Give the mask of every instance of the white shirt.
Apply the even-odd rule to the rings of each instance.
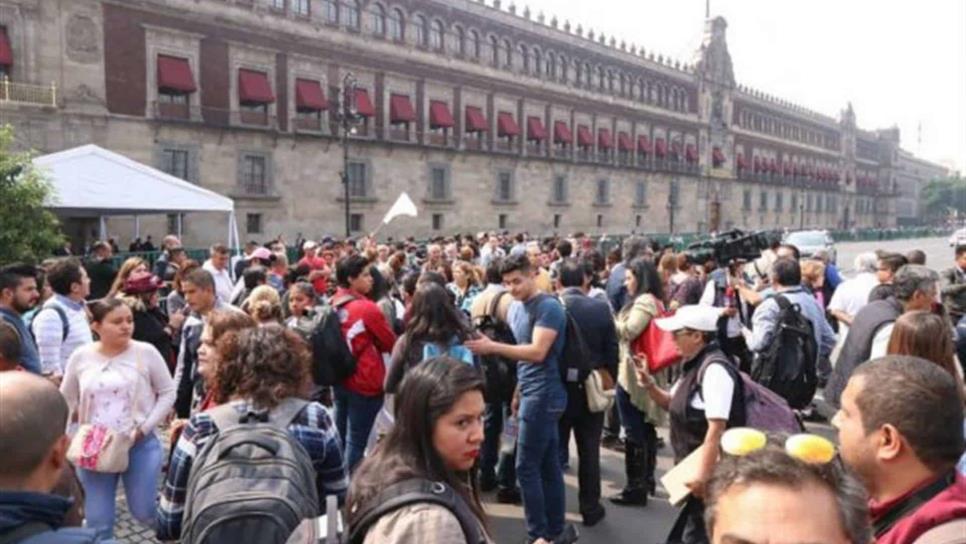
[[[894,326],[894,322],[882,326],[873,338],[870,354],[870,360],[886,356],[888,345],[890,341],[892,332]]]
[[[706,285],[705,289],[699,301],[699,305],[710,306],[714,306],[716,291],[716,286],[714,280],[709,280]],[[728,338],[734,338],[740,336],[742,327],[740,319],[738,315],[728,318],[726,331]]]
[[[859,274],[854,278],[843,282],[836,289],[828,305],[828,310],[835,310],[845,312],[854,318],[867,303],[871,292],[879,283],[876,274],[869,272],[864,272]]]
[[[718,419],[729,420],[735,384],[729,372],[720,364],[710,364],[702,377],[701,396],[696,389],[688,404],[696,410],[704,410],[706,419]],[[677,381],[672,387],[670,393],[672,398],[681,382]]]
[[[215,284],[215,291],[218,299],[227,304],[230,304],[234,287],[234,283],[227,268],[222,270],[218,270],[209,259],[203,264],[202,268],[212,274]]]
[[[37,345],[42,371],[57,376],[63,375],[69,358],[79,348],[92,343],[93,339],[84,304],[75,302],[61,295],[56,295],[46,302],[45,306],[55,304],[62,308],[67,318],[68,330],[66,338],[64,336],[64,323],[56,311],[48,308],[39,310],[32,322],[31,327]]]

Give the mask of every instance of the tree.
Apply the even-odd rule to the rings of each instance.
[[[961,219],[966,217],[966,179],[957,176],[931,180],[923,189],[921,193],[921,199],[926,217],[931,222],[941,223],[951,218]]]
[[[53,191],[50,184],[32,164],[30,153],[17,153],[12,150],[13,130],[9,125],[0,126],[0,265],[15,262],[37,262],[51,255],[54,250],[62,246],[64,242],[58,219],[44,206]]]

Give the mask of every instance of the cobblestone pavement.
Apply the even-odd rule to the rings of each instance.
[[[586,528],[579,526],[582,534],[581,542],[615,544],[629,543],[644,544],[663,541],[677,513],[664,499],[653,499],[647,508],[629,508],[612,506],[605,498],[604,502],[608,517],[596,527]],[[943,238],[838,244],[839,263],[846,272],[857,253],[879,249],[903,252],[917,247],[928,254],[928,265],[937,269],[948,266],[952,259],[952,252]],[[525,534],[522,506],[497,504],[492,493],[484,497],[494,539],[497,543],[525,541]],[[129,514],[122,490],[119,485],[118,512],[115,534],[119,543],[155,543],[153,531],[138,524]],[[624,482],[622,455],[603,449],[601,457],[602,489],[604,497],[618,492]],[[564,475],[567,492],[567,521],[580,524],[577,503],[576,454],[572,444],[571,469]],[[666,448],[659,453],[659,474],[672,466],[670,449]],[[832,437],[834,433],[828,425],[814,425],[811,430]],[[162,443],[167,444],[167,433],[162,433]],[[662,434],[666,435],[666,429],[662,429]]]

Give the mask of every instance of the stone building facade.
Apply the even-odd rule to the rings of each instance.
[[[923,224],[925,215],[921,195],[923,189],[930,181],[944,178],[950,175],[950,170],[944,166],[921,159],[904,149],[899,149],[896,156],[895,171],[897,190],[896,214],[898,226],[913,226]]]
[[[850,104],[836,120],[737,84],[726,42],[726,21],[710,19],[693,64],[677,62],[566,22],[506,6],[495,0],[0,0],[0,66],[19,93],[0,94],[0,121],[14,124],[19,145],[47,153],[92,142],[234,198],[243,239],[341,234],[344,230],[343,141],[348,139],[349,224],[356,233],[374,230],[402,190],[413,196],[421,216],[395,221],[380,232],[395,236],[490,229],[527,230],[531,232],[704,232],[731,228],[866,227],[895,225],[898,140],[859,128]],[[223,240],[223,217],[192,216],[181,222],[188,246]],[[140,219],[142,234],[175,230],[178,216]],[[131,218],[111,218],[107,230],[126,239],[133,230]],[[355,117],[351,133],[344,139],[339,117],[346,96]],[[75,238],[88,235],[97,219],[68,220]],[[343,89],[350,73],[354,90]]]

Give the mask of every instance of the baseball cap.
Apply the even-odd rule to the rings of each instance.
[[[314,249],[319,246],[318,245],[315,241],[310,240],[306,240],[303,244],[302,248],[306,251]]]
[[[273,255],[270,250],[264,247],[259,247],[252,252],[249,259],[259,259],[264,261],[268,261],[272,260]]]
[[[660,329],[671,332],[686,329],[708,332],[713,332],[717,331],[717,325],[720,315],[720,309],[714,307],[702,305],[688,305],[678,309],[673,316],[656,320],[656,324]]]

